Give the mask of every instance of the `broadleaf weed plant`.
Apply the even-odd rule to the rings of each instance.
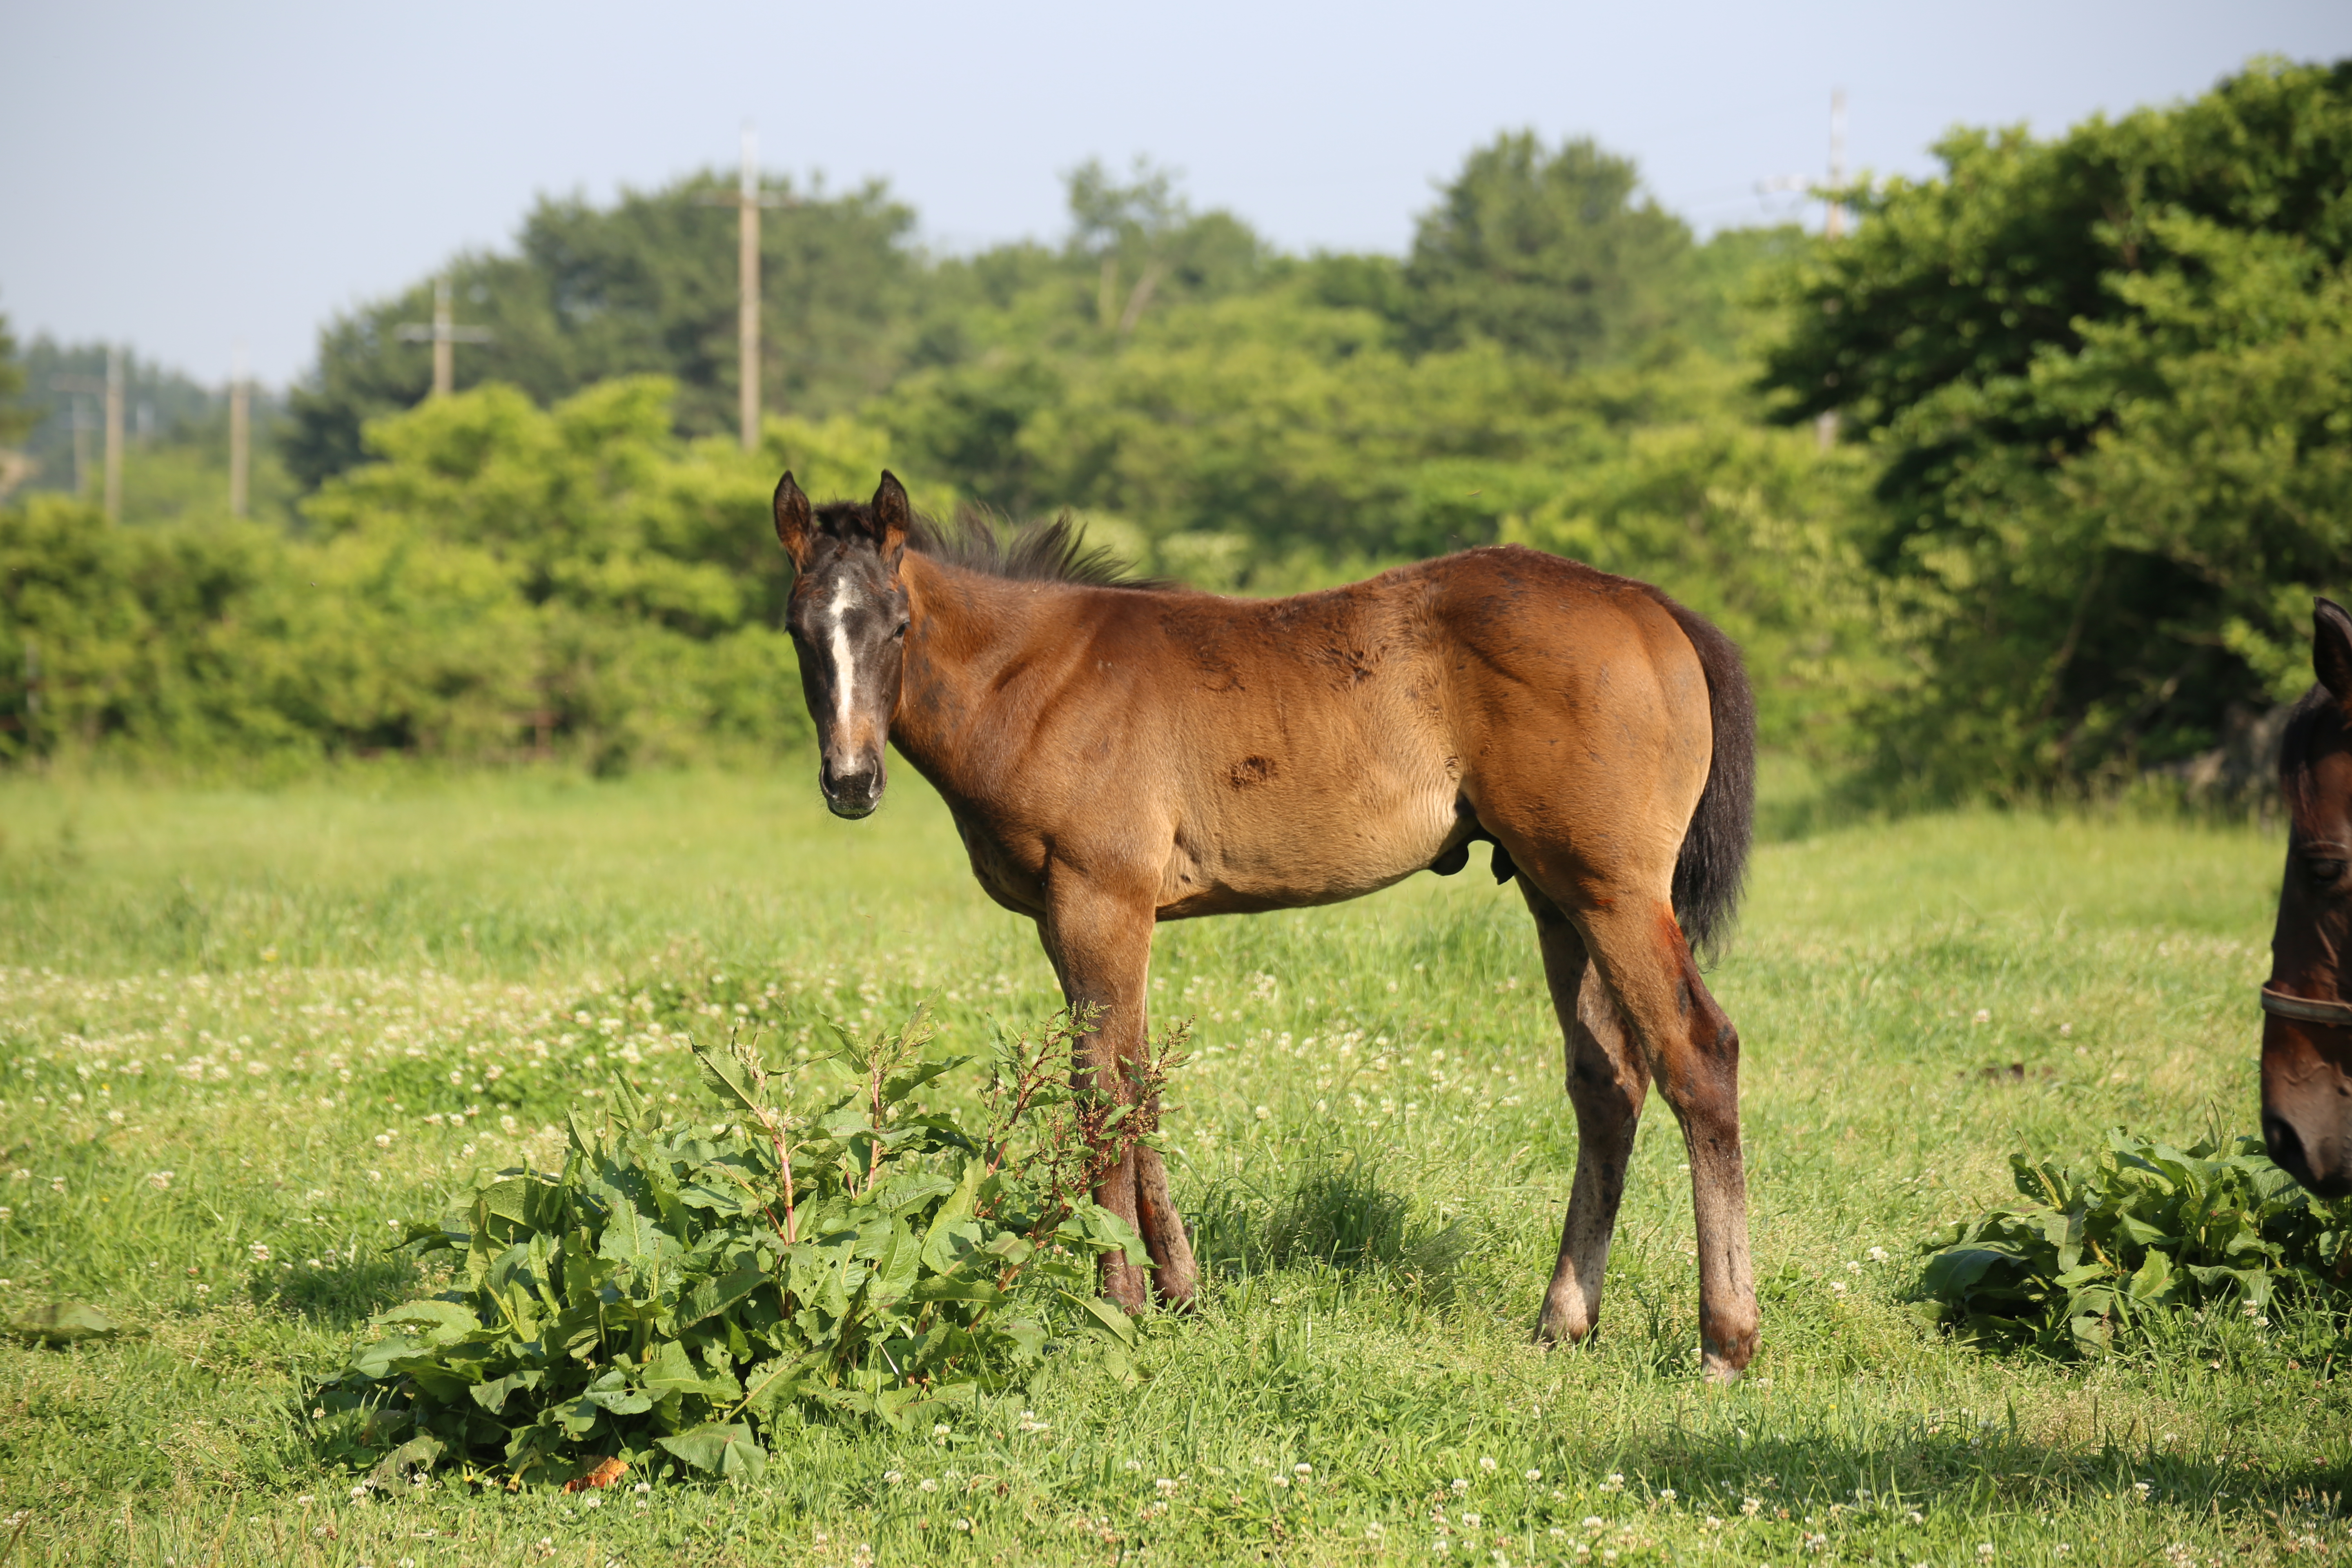
[[[703,1081],[728,1120],[692,1122],[615,1079],[598,1115],[572,1112],[562,1170],[478,1171],[466,1201],[438,1225],[411,1225],[399,1246],[450,1257],[452,1288],[377,1316],[386,1332],[317,1391],[312,1416],[328,1453],[373,1468],[372,1483],[444,1462],[517,1485],[571,1482],[614,1460],[644,1472],[755,1478],[806,1422],[872,1418],[899,1428],[1038,1375],[1053,1354],[1087,1347],[1116,1373],[1131,1374],[1137,1325],[1093,1294],[1098,1258],[1111,1252],[1148,1264],[1139,1236],[1088,1195],[1121,1142],[1154,1136],[1157,1093],[1178,1061],[1185,1031],[1172,1028],[1111,1092],[1071,1068],[1093,1019],[1061,1012],[1034,1032],[996,1031],[976,1119],[924,1105],[917,1092],[975,1058],[926,1054],[934,1031],[921,1008],[900,1027],[860,1036],[828,1021],[839,1047],[816,1059],[847,1080],[818,1091],[803,1070],[771,1066],[754,1037],[695,1047]]]
[[[2050,1355],[2093,1355],[2163,1332],[2168,1319],[2227,1308],[2264,1325],[2274,1300],[2339,1301],[2352,1267],[2352,1205],[2314,1198],[2268,1158],[2258,1138],[2210,1136],[2182,1151],[2116,1127],[2086,1173],[2021,1153],[2011,1155],[2014,1184],[2022,1200],[1948,1226],[1930,1242],[1916,1292],[1923,1314],[1964,1336],[1992,1345],[2027,1343]]]

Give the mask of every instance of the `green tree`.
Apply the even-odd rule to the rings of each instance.
[[[19,440],[31,430],[38,416],[21,402],[26,384],[26,371],[18,357],[18,349],[7,315],[0,311],[0,445],[10,445]]]
[[[489,331],[490,342],[459,348],[455,363],[460,387],[503,381],[545,405],[615,376],[665,374],[677,387],[674,412],[682,431],[694,436],[733,428],[738,395],[736,222],[733,178],[705,172],[653,193],[628,191],[609,209],[579,197],[542,199],[525,221],[513,253],[460,256],[449,267],[460,321]],[[762,405],[820,417],[849,409],[883,388],[905,369],[919,336],[917,259],[907,247],[914,216],[877,183],[838,196],[810,188],[761,217]],[[318,365],[291,395],[288,464],[307,488],[362,460],[366,421],[421,402],[431,385],[431,345],[401,339],[398,327],[432,319],[432,279],[336,320],[322,331]]]
[[[2352,61],[2330,68],[2260,63],[2189,104],[2087,122],[2054,141],[1964,131],[1938,145],[1946,174],[1858,194],[1859,234],[1815,252],[1791,288],[1789,333],[1769,355],[1767,379],[1791,420],[1832,410],[1883,458],[1872,556],[1916,617],[1919,676],[1881,712],[1881,774],[1927,793],[2036,791],[2163,763],[2210,746],[2231,704],[2263,704],[2299,685],[2309,595],[2352,581]]]
[[[1607,153],[1589,139],[1571,139],[1552,152],[1530,131],[1504,135],[1473,153],[1436,205],[1421,219],[1405,274],[1418,340],[1426,346],[1449,346],[1480,335],[1567,370],[1625,359],[1671,323],[1687,299],[1686,273],[1693,244],[1687,226],[1638,194],[1638,173],[1630,160]]]

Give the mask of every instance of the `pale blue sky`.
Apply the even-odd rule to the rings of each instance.
[[[1181,170],[1195,205],[1230,206],[1286,247],[1402,249],[1435,182],[1498,128],[1591,134],[1638,159],[1656,196],[1705,228],[1794,210],[1755,195],[1758,181],[1823,170],[1831,89],[1848,90],[1854,167],[1922,173],[1928,143],[1950,124],[2023,122],[2051,132],[2088,114],[2193,95],[2258,53],[2311,59],[2352,56],[2352,5],[2341,0],[1979,0],[1969,5],[1834,3],[1639,5],[1472,0],[1449,5],[1208,1],[1152,8],[1071,4],[621,4],[166,5],[157,0],[9,0],[0,17],[0,304],[21,333],[120,340],[209,381],[225,376],[238,337],[264,379],[279,384],[301,371],[330,313],[424,276],[454,249],[503,245],[535,194],[654,185],[700,164],[733,164],[741,120],[758,121],[768,167],[847,182],[882,175],[920,213],[929,242],[956,247],[1062,232],[1061,174],[1092,154],[1121,164],[1139,152]]]

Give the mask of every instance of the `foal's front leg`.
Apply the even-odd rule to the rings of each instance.
[[[1147,988],[1154,910],[1149,897],[1122,897],[1095,883],[1057,875],[1053,880],[1048,913],[1040,922],[1041,935],[1071,1008],[1097,1008],[1078,1077],[1082,1083],[1121,1104],[1134,1100],[1133,1066],[1148,1050]],[[1158,1295],[1171,1304],[1189,1301],[1195,1292],[1196,1268],[1188,1237],[1171,1199],[1164,1163],[1156,1149],[1121,1141],[1117,1160],[1102,1174],[1094,1198],[1139,1230],[1151,1258]],[[1129,1312],[1142,1309],[1148,1291],[1145,1273],[1114,1254],[1102,1259],[1103,1293]]]

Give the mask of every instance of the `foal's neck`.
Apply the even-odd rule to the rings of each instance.
[[[985,788],[971,773],[979,757],[995,752],[987,738],[1001,728],[1005,713],[1004,686],[1021,666],[1033,662],[1046,643],[1068,635],[1080,590],[1064,583],[1006,580],[908,551],[902,558],[899,575],[910,597],[910,618],[901,689],[890,731],[891,742],[927,778],[950,795],[974,795]]]

